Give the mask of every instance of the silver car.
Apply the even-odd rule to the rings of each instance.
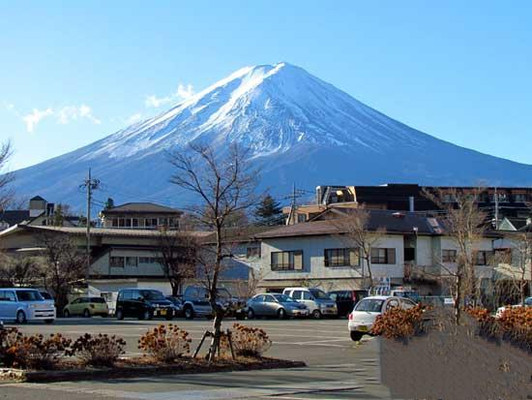
[[[264,294],[257,294],[247,302],[246,309],[248,319],[260,316],[276,317],[282,319],[289,317],[305,317],[309,315],[309,310],[305,305],[294,300],[289,296],[282,294],[262,293]]]
[[[45,323],[53,323],[56,317],[56,310],[54,305],[48,301],[44,300],[38,290],[27,288],[2,288],[0,291],[0,319],[5,321],[9,320],[13,320],[21,324],[27,321],[44,320]]]

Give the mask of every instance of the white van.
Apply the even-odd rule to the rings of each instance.
[[[317,319],[321,318],[323,316],[337,316],[338,314],[337,304],[329,295],[322,290],[317,288],[297,287],[287,288],[283,289],[283,294],[287,295],[293,298],[293,299],[306,305],[313,317]]]
[[[44,320],[45,323],[53,323],[56,317],[56,309],[54,305],[42,297],[38,290],[26,288],[0,288],[0,319],[6,321],[10,320],[21,324],[27,321]]]

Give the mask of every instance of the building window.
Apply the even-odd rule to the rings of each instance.
[[[137,267],[138,265],[138,258],[136,257],[125,257],[125,265],[128,267]]]
[[[297,250],[295,251],[273,252],[271,254],[271,267],[272,271],[293,270],[303,270],[303,250]]]
[[[148,228],[156,228],[157,226],[158,221],[157,218],[149,218],[145,219],[145,227]]]
[[[250,259],[251,258],[260,258],[261,256],[261,248],[257,246],[253,247],[248,247],[246,253],[246,258]]]
[[[117,218],[113,218],[112,221],[112,227],[118,227],[118,220]]]
[[[456,250],[443,249],[442,252],[442,262],[445,263],[455,263],[456,261],[456,257],[457,253]]]
[[[371,248],[371,264],[395,264],[396,260],[395,253],[395,248]]]
[[[360,263],[359,257],[359,253],[358,249],[354,248],[339,248],[337,249],[325,249],[324,254],[324,266],[329,267],[358,266]]]
[[[134,218],[130,221],[132,221],[132,227],[134,228],[138,228],[139,226],[139,220],[138,218]]]
[[[125,261],[124,257],[110,257],[109,262],[110,267],[117,268],[124,268],[125,265]]]
[[[489,264],[490,258],[490,252],[488,251],[477,251],[476,256],[476,260],[475,265],[477,265],[484,266]]]
[[[519,203],[526,203],[527,201],[527,195],[525,194],[515,194],[514,197],[514,202]]]

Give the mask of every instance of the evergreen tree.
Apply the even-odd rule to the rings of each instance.
[[[113,199],[109,197],[105,203],[104,209],[107,210],[113,208],[114,208],[114,201]]]
[[[258,225],[279,225],[283,223],[282,212],[282,208],[279,202],[274,199],[270,194],[267,194],[261,201],[255,210],[254,214]]]

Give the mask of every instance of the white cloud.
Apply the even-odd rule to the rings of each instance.
[[[53,114],[53,110],[51,108],[47,108],[49,109],[43,110],[33,109],[33,112],[24,116],[22,118],[26,125],[26,128],[29,133],[33,132],[37,124],[44,118],[49,116]]]
[[[127,118],[126,122],[129,124],[133,124],[137,122],[138,122],[143,119],[143,117],[141,113],[136,113]]]
[[[86,119],[95,124],[99,124],[102,122],[92,114],[92,108],[84,104],[83,104],[79,106],[65,106],[55,110],[52,108],[48,108],[44,110],[33,109],[32,113],[23,116],[22,118],[26,125],[27,132],[31,133],[35,130],[36,126],[43,118],[50,117],[55,117],[57,123],[65,125],[73,121],[76,121],[82,119]]]
[[[57,122],[61,124],[67,124],[72,121],[75,121],[79,119],[87,119],[95,124],[99,124],[102,122],[94,117],[92,113],[92,109],[88,106],[83,104],[79,106],[66,106],[56,111]]]
[[[178,101],[184,100],[192,96],[195,92],[191,84],[184,85],[179,83],[177,90],[173,93],[168,96],[164,97],[158,97],[154,95],[147,96],[145,100],[145,106],[150,107],[157,108],[170,103],[174,103]]]

